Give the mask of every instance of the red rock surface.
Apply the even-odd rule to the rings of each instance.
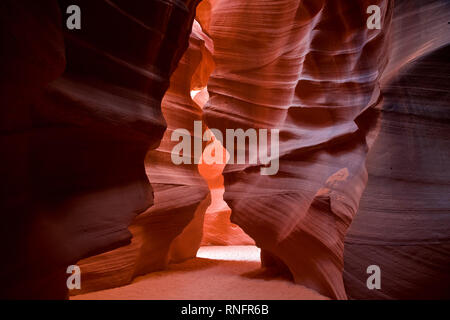
[[[135,277],[163,269],[176,270],[173,264],[194,258],[200,245],[230,245],[255,244],[261,248],[261,266],[273,277],[290,275],[294,282],[333,299],[449,298],[449,212],[447,160],[449,156],[448,63],[450,36],[448,32],[449,1],[431,0],[421,2],[382,0],[335,1],[331,0],[203,0],[195,12],[197,1],[77,1],[83,9],[83,29],[67,31],[61,23],[68,0],[31,2],[3,1],[0,5],[2,53],[0,71],[1,119],[1,165],[4,184],[1,195],[0,253],[5,262],[0,268],[2,298],[62,298],[67,296],[65,267],[76,263],[82,267],[82,290],[70,291],[77,294],[130,284]],[[181,127],[192,134],[194,121],[203,120],[202,129],[280,129],[280,168],[275,176],[260,175],[260,165],[174,165],[170,156],[175,142],[169,138],[174,130]],[[373,264],[381,266],[382,290],[368,290],[366,268]],[[367,6],[376,4],[382,9],[381,30],[367,30]],[[206,266],[193,259],[178,266],[188,269]],[[157,273],[146,286],[159,286]],[[135,296],[136,282],[124,291]],[[261,283],[249,282],[249,292],[260,287]],[[211,271],[198,276],[212,277]]]
[[[172,132],[179,128],[186,128],[195,139],[202,139],[194,136],[193,121],[201,121],[203,103],[197,99],[193,99],[191,91],[205,87],[210,74],[214,67],[212,58],[213,48],[212,41],[202,30],[198,23],[194,22],[188,48],[171,78],[170,87],[166,93],[162,102],[162,111],[168,126],[158,148],[148,153],[146,160],[146,166],[148,177],[154,189],[154,206],[137,217],[130,226],[133,237],[131,244],[78,262],[83,274],[83,286],[81,290],[74,290],[70,294],[80,294],[92,291],[124,285],[129,283],[137,276],[165,268],[170,263],[180,262],[190,258],[194,258],[201,243],[211,245],[254,244],[253,240],[246,235],[239,227],[229,222],[230,212],[225,203],[221,200],[223,192],[223,179],[221,175],[224,165],[208,165],[204,162],[198,165],[194,163],[194,153],[191,154],[191,164],[175,165],[171,159],[171,151],[178,141],[171,141]],[[210,189],[215,203],[211,203]]]
[[[433,114],[443,122],[447,122],[448,88],[441,82],[448,83],[444,51],[427,62],[420,58],[449,43],[450,39],[446,31],[449,8],[445,1],[432,1],[419,5],[404,1],[397,1],[393,24],[394,1],[283,1],[274,3],[265,1],[217,1],[202,2],[197,13],[214,42],[216,67],[208,83],[209,99],[203,116],[209,127],[219,128],[224,132],[226,128],[280,128],[280,170],[276,176],[261,176],[257,167],[229,165],[225,168],[225,199],[232,210],[231,221],[242,227],[263,250],[262,264],[288,267],[296,281],[332,298],[347,298],[346,289],[352,298],[381,298],[444,297],[448,267],[448,203],[444,186],[450,181],[445,173],[435,180],[433,173],[446,171],[443,166],[449,149],[445,142],[448,126],[424,120]],[[381,291],[366,288],[366,267],[378,263],[387,274]],[[344,238],[358,210],[360,200],[367,183],[366,158],[373,178],[363,199],[361,213],[347,240],[345,264],[346,272],[345,286],[342,278],[344,263]],[[382,11],[382,30],[368,30],[366,26],[366,8],[373,4],[379,5]],[[401,73],[399,82],[393,82],[400,71],[415,65],[419,66],[405,75]],[[387,91],[387,106],[383,107],[380,86]],[[398,173],[392,170],[393,161],[398,161]],[[411,165],[401,165],[406,154]],[[424,132],[436,132],[428,138]],[[437,81],[439,89],[431,89]],[[421,291],[428,284],[429,292]],[[417,107],[418,102],[428,107]]]
[[[344,263],[344,279],[348,296],[354,299],[449,299],[450,241],[450,204],[448,183],[450,179],[447,160],[450,155],[449,75],[450,37],[448,30],[448,18],[450,14],[450,3],[443,1],[422,2],[420,6],[410,1],[397,1],[394,15],[392,49],[388,66],[382,80],[384,96],[383,109],[373,111],[380,116],[380,127],[378,136],[367,156],[368,182],[360,203],[360,207],[345,240]],[[381,290],[368,290],[366,286],[367,265],[377,264],[381,270]]]
[[[232,221],[242,227],[268,255],[276,257],[287,265],[296,281],[332,298],[346,298],[342,277],[344,236],[357,210],[359,200],[367,180],[365,161],[368,148],[365,137],[367,128],[359,128],[355,121],[366,109],[379,103],[379,80],[387,61],[387,43],[393,6],[387,1],[336,2],[332,1],[283,1],[274,3],[265,1],[212,1],[208,31],[214,42],[216,67],[208,83],[210,99],[205,107],[205,119],[208,126],[220,129],[225,133],[225,128],[280,128],[280,170],[275,176],[261,176],[259,171],[249,166],[228,165],[225,169],[225,199],[232,210]],[[366,9],[369,4],[378,4],[382,9],[382,30],[366,30]],[[210,9],[201,4],[199,10]]]
[[[45,0],[41,1],[1,1],[1,20],[2,62],[0,70],[2,107],[1,126],[1,149],[8,152],[2,153],[1,162],[3,184],[0,211],[3,217],[0,242],[3,261],[0,272],[2,285],[0,296],[11,298],[63,298],[67,296],[66,268],[82,258],[130,243],[131,235],[127,228],[134,218],[153,203],[152,189],[145,172],[144,159],[148,150],[157,148],[166,126],[159,105],[167,88],[169,79],[186,47],[198,1],[158,1],[132,2],[120,0],[108,1],[75,1],[82,9],[82,30],[68,30],[62,25],[67,7],[74,3],[70,1]]]

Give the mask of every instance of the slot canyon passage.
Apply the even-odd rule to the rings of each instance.
[[[448,166],[450,143],[450,114],[449,109],[450,3],[445,0],[365,0],[345,1],[323,0],[142,0],[56,0],[26,1],[3,0],[0,4],[1,34],[1,191],[0,297],[11,299],[411,299],[450,299],[450,173]],[[216,134],[206,142],[202,134],[212,128],[225,135],[227,129],[279,129],[278,172],[262,176],[260,163],[207,164],[208,150],[223,150],[223,158],[229,157]],[[181,128],[202,150],[200,165],[195,151],[184,156],[185,163],[175,165],[172,156],[178,142],[171,138]],[[66,30],[66,8],[74,3],[82,9],[81,30]],[[76,264],[81,270],[81,289],[67,290],[67,266]],[[378,265],[382,273],[380,290],[367,288],[367,266]],[[380,29],[368,29],[366,9],[373,4],[381,9]],[[201,122],[200,137],[193,125]]]

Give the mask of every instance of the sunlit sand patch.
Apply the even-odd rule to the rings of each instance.
[[[200,248],[197,253],[197,258],[204,258],[217,260],[234,261],[249,261],[260,262],[260,250],[257,246],[248,246],[205,246]]]

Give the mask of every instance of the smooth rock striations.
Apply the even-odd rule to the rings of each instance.
[[[449,263],[448,254],[448,177],[444,174],[436,178],[434,173],[443,172],[449,149],[446,144],[448,91],[444,84],[447,67],[444,63],[445,50],[417,63],[422,66],[395,79],[399,72],[423,56],[449,43],[447,28],[448,3],[444,1],[426,1],[419,4],[399,0],[394,9],[394,1],[281,1],[276,3],[265,1],[233,1],[211,0],[200,4],[197,15],[214,42],[216,67],[208,84],[210,98],[205,108],[205,119],[209,127],[219,128],[225,135],[225,128],[280,128],[280,169],[275,176],[260,176],[259,165],[228,165],[225,169],[225,199],[232,210],[232,220],[244,229],[262,249],[262,265],[289,269],[295,281],[310,287],[331,298],[343,299],[347,297],[342,275],[344,266],[344,237],[356,214],[367,179],[366,160],[369,149],[373,146],[368,162],[372,180],[362,202],[361,213],[351,230],[345,251],[345,286],[351,298],[388,298],[449,297],[445,289]],[[386,288],[379,291],[366,288],[367,268],[371,264],[380,265]],[[367,6],[376,4],[382,9],[381,30],[367,30]],[[387,106],[383,109],[380,86],[387,91]],[[436,90],[428,91],[431,84],[441,82]],[[406,155],[411,163],[408,167],[402,163]],[[392,169],[394,160],[399,165],[396,172]],[[415,87],[409,84],[420,76]]]
[[[201,2],[196,16],[204,31],[195,25],[189,49],[171,80],[171,88],[164,99],[163,110],[168,127],[160,147],[147,155],[148,173],[155,190],[155,207],[136,219],[130,228],[134,237],[130,245],[81,261],[84,274],[90,279],[86,291],[128,283],[137,275],[163,268],[171,261],[181,261],[194,255],[199,245],[203,223],[212,231],[203,235],[203,244],[247,241],[243,234],[230,229],[227,210],[204,217],[209,201],[208,193],[195,165],[174,166],[169,159],[173,144],[168,137],[175,128],[186,128],[192,135],[192,122],[202,118],[201,107],[206,100],[204,119],[209,127],[218,129],[255,128],[280,129],[280,169],[275,176],[260,176],[259,165],[228,165],[225,169],[225,199],[232,210],[232,220],[244,229],[262,249],[262,266],[291,273],[295,281],[333,298],[413,298],[448,297],[448,202],[445,197],[449,178],[444,173],[449,148],[446,144],[448,89],[445,85],[447,48],[439,49],[450,42],[442,27],[449,11],[445,1],[427,1],[418,6],[406,1],[386,1],[368,2],[301,1],[257,2],[212,0]],[[222,167],[199,166],[200,174],[206,179],[213,194],[220,189]],[[382,290],[369,290],[366,285],[367,266],[380,265],[382,273]],[[382,10],[382,30],[367,30],[367,6],[378,4]],[[212,66],[209,55],[212,46],[208,36],[213,40],[215,69],[208,83],[209,100],[204,90]],[[202,90],[196,105],[189,97],[189,90]],[[384,107],[380,87],[386,91]],[[345,257],[345,287],[342,278]],[[199,39],[206,41],[207,52]],[[405,156],[412,164],[404,165]]]
[[[204,87],[214,65],[212,58],[213,47],[210,38],[203,33],[199,24],[194,21],[188,47],[170,80],[170,86],[162,101],[162,112],[168,126],[158,148],[149,152],[146,158],[146,171],[154,191],[154,204],[150,209],[136,217],[130,227],[133,238],[129,245],[79,261],[83,276],[83,286],[81,290],[74,290],[70,294],[79,294],[128,284],[137,276],[165,268],[169,262],[179,262],[195,256],[201,242],[204,214],[210,203],[209,189],[206,180],[200,175],[193,151],[189,158],[190,164],[175,165],[171,159],[172,148],[179,142],[170,140],[175,129],[186,129],[192,137],[191,142],[201,143],[202,137],[194,137],[194,121],[201,121],[202,113],[201,107],[191,98],[191,91]]]
[[[152,190],[145,172],[144,159],[147,151],[158,147],[166,126],[161,112],[160,103],[169,84],[169,78],[186,48],[198,0],[148,1],[133,2],[121,0],[101,1],[47,1],[4,1],[0,4],[2,53],[0,80],[2,103],[1,125],[2,175],[1,211],[2,216],[1,239],[2,266],[0,271],[2,286],[0,296],[10,298],[63,298],[67,296],[66,268],[80,259],[130,243],[131,235],[127,228],[137,215],[153,204]],[[66,7],[76,3],[82,10],[82,25],[80,30],[65,29]]]
[[[289,273],[295,281],[332,298],[448,298],[450,258],[448,181],[446,161],[449,157],[448,66],[450,35],[448,31],[449,1],[364,0],[354,1],[314,0],[253,1],[202,0],[191,32],[197,0],[136,1],[118,0],[90,1],[45,0],[41,1],[4,1],[0,4],[2,59],[0,68],[1,128],[2,172],[0,251],[4,262],[0,268],[1,298],[61,298],[67,295],[65,268],[75,262],[82,267],[82,290],[70,291],[75,294],[128,284],[135,277],[193,257],[201,244],[240,244],[254,241],[228,221],[230,210],[218,200],[225,180],[225,199],[232,210],[230,219],[250,235],[261,249],[262,267]],[[275,175],[261,176],[261,163],[217,165],[175,164],[170,160],[176,141],[170,141],[174,129],[183,128],[192,136],[194,120],[203,120],[202,128],[231,129],[280,129],[279,168]],[[76,3],[82,8],[82,30],[65,30],[65,8]],[[366,286],[367,266],[381,267],[381,290],[371,290]],[[381,7],[381,29],[367,29],[368,5]],[[217,211],[207,213],[212,194]],[[198,155],[187,156],[192,162]]]
[[[397,1],[394,15],[391,61],[383,77],[384,107],[375,111],[381,118],[379,135],[367,157],[368,183],[361,200],[359,210],[346,238],[344,255],[345,267],[344,280],[349,297],[356,299],[450,299],[450,265],[450,174],[447,161],[450,157],[450,63],[450,35],[448,31],[448,19],[450,15],[450,3],[446,1],[423,1],[420,6],[410,1]],[[381,273],[381,290],[367,290],[366,281],[369,276],[365,270],[371,265],[379,265]]]
[[[379,79],[387,61],[387,47],[393,3],[386,1],[282,1],[278,2],[258,1],[233,1],[214,1],[208,6],[200,5],[199,10],[210,11],[209,33],[214,42],[216,67],[208,84],[210,98],[205,108],[205,118],[207,125],[224,131],[228,128],[274,128],[280,130],[280,167],[277,175],[261,176],[258,166],[228,165],[225,169],[225,199],[232,210],[232,221],[242,227],[263,250],[263,264],[267,266],[278,258],[290,269],[296,282],[306,285],[331,298],[346,299],[342,277],[344,236],[357,210],[359,201],[367,180],[365,161],[368,148],[365,137],[374,124],[369,123],[362,127],[355,121],[365,110],[380,103]],[[367,17],[366,8],[372,4],[380,5],[382,12],[382,30],[368,30],[366,24]]]

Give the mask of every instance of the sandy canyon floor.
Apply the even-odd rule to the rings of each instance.
[[[177,300],[190,299],[207,300],[212,299],[227,300],[250,299],[275,300],[279,299],[296,300],[327,299],[316,292],[301,285],[297,285],[285,278],[269,276],[260,271],[260,250],[255,246],[209,246],[200,248],[196,258],[177,264],[172,264],[164,271],[156,272],[136,278],[130,285],[71,297],[72,300],[136,299],[140,300],[144,299],[155,300],[161,299],[168,300]]]

